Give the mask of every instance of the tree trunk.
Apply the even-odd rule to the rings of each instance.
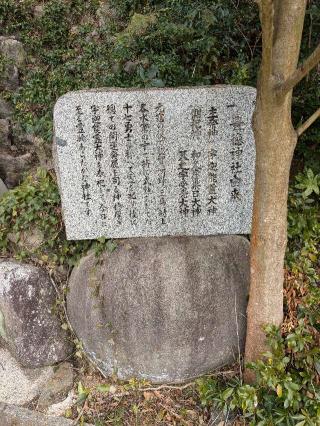
[[[283,318],[283,278],[284,258],[287,240],[287,201],[290,166],[297,139],[297,134],[292,126],[291,115],[292,90],[280,97],[274,89],[276,85],[284,81],[296,68],[298,60],[306,5],[306,0],[260,0],[260,17],[262,25],[263,53],[257,89],[257,102],[253,121],[256,149],[256,167],[250,264],[250,290],[245,358],[246,362],[258,360],[266,349],[264,333],[261,326],[268,324],[280,325]],[[245,370],[245,380],[251,383],[254,379],[254,374],[249,370]]]
[[[265,335],[261,326],[272,323],[279,326],[283,318],[283,278],[284,258],[287,240],[287,203],[289,176],[291,161],[297,138],[296,134],[291,124],[286,117],[288,115],[283,106],[279,108],[273,106],[267,115],[258,101],[256,112],[254,118],[254,130],[256,145],[256,165],[252,233],[251,238],[250,275],[251,273],[250,294],[248,309],[248,323],[246,343],[246,361],[256,361],[265,349]],[[284,121],[279,123],[279,116]],[[246,373],[248,380],[249,369]]]

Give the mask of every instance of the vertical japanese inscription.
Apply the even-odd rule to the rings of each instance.
[[[202,169],[200,160],[201,156],[201,151],[199,151],[193,150],[191,154],[192,162],[192,216],[199,216],[201,212],[201,208],[200,187],[200,174]]]
[[[150,173],[150,152],[149,131],[150,127],[149,116],[149,111],[147,108],[145,103],[141,103],[139,113],[139,121],[142,135],[141,136],[141,145],[140,145],[142,152],[141,160],[143,179],[143,191],[144,199],[143,201],[144,205],[145,223],[151,226],[152,220],[150,208],[150,196],[152,188],[151,184]]]
[[[165,225],[167,222],[167,204],[166,200],[167,194],[166,195],[167,186],[166,182],[167,182],[165,162],[166,156],[166,141],[164,129],[165,117],[165,109],[162,103],[158,103],[155,109],[156,117],[156,122],[157,130],[156,134],[157,140],[157,158],[158,162],[157,173],[157,180],[159,188],[159,201],[158,212],[160,220],[161,225]]]
[[[231,199],[234,201],[241,201],[242,196],[241,192],[242,176],[243,171],[242,166],[243,144],[244,144],[243,135],[243,131],[245,123],[241,119],[240,115],[237,113],[233,116],[231,124],[232,129],[231,152],[230,150],[231,158],[231,172],[232,176],[230,180],[231,188]]]
[[[79,145],[80,159],[81,181],[81,189],[82,199],[85,205],[85,214],[89,217],[91,213],[90,208],[90,202],[91,198],[90,191],[90,185],[88,181],[88,170],[86,160],[86,147],[85,149],[86,142],[86,138],[82,119],[84,114],[81,106],[77,104],[76,109],[76,120],[77,138],[77,142]]]
[[[208,187],[207,210],[207,215],[214,215],[217,211],[218,198],[217,189],[217,176],[218,170],[217,155],[217,151],[214,147],[215,138],[218,133],[217,127],[218,125],[218,118],[217,107],[211,106],[208,111],[207,117],[206,117],[208,132],[207,130],[208,146]]]
[[[201,137],[201,130],[202,126],[201,123],[202,115],[202,111],[201,107],[197,106],[193,107],[191,107],[191,136],[194,140]]]
[[[194,148],[191,153],[191,159],[192,163],[191,168],[191,212],[193,217],[199,216],[202,210],[201,203],[201,179],[200,175],[202,170],[201,163],[201,151],[198,151]],[[199,141],[201,141],[202,129],[202,106],[191,106],[191,119],[190,123],[191,127],[191,138],[195,144]],[[183,206],[184,213],[182,214],[188,215],[188,205],[184,201],[184,208]],[[189,172],[185,169],[182,173],[187,179],[187,173]],[[188,194],[185,194],[184,200],[186,200]],[[182,197],[180,202],[183,202]],[[182,182],[183,186],[184,188],[184,182]]]
[[[189,166],[188,150],[179,150],[178,164],[179,186],[179,213],[183,216],[187,217],[189,213],[190,209],[189,198],[188,186]]]
[[[127,103],[124,107],[124,137],[126,145],[125,150],[125,156],[127,164],[127,176],[128,188],[127,196],[129,203],[129,216],[131,225],[136,226],[138,217],[137,212],[137,198],[135,186],[136,186],[136,181],[134,160],[133,151],[133,119],[132,110],[133,106]]]
[[[106,201],[105,197],[106,189],[105,171],[103,169],[103,160],[102,162],[104,156],[103,151],[101,129],[101,121],[100,110],[98,106],[92,104],[91,109],[91,116],[93,133],[94,149],[94,153],[96,164],[96,184],[98,188],[99,194],[99,203],[98,207],[101,220],[103,221],[107,220]]]
[[[118,135],[117,128],[115,120],[116,112],[116,108],[114,104],[109,104],[111,105],[107,105],[108,123],[108,127],[109,133],[108,138],[110,151],[111,169],[112,173],[111,178],[113,186],[113,191],[112,196],[114,215],[117,225],[122,225],[122,214],[121,191],[121,183],[119,169],[119,158],[118,139]]]

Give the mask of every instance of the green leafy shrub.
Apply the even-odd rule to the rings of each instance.
[[[28,62],[22,72],[22,89],[16,94],[6,94],[15,105],[16,117],[26,131],[50,141],[52,137],[52,109],[57,98],[68,91],[88,88],[117,86],[122,87],[173,86],[216,84],[256,84],[257,71],[260,60],[261,39],[258,9],[252,0],[235,1],[231,0],[202,0],[197,2],[181,0],[112,0],[108,3],[110,12],[104,12],[104,18],[100,23],[97,14],[100,4],[99,0],[49,0],[43,3],[45,12],[39,17],[34,16],[33,9],[37,2],[31,1],[0,0],[0,34],[8,35],[17,34],[27,49]],[[305,120],[317,108],[320,95],[320,73],[312,72],[307,80],[303,81],[294,92],[294,120],[297,124]],[[320,7],[317,0],[311,0],[308,4],[302,47],[302,57],[306,57],[317,44],[320,24]],[[315,124],[302,138],[298,146],[298,155],[319,173],[320,151],[318,142],[320,135],[319,127]]]
[[[227,385],[214,378],[205,378],[198,380],[198,389],[203,406],[213,404],[227,413],[231,410],[239,413],[242,419],[246,421],[251,425],[263,426],[284,425],[315,426],[320,425],[320,387],[319,383],[320,359],[319,334],[317,338],[311,329],[304,320],[300,320],[298,325],[294,331],[286,336],[282,336],[278,328],[270,325],[265,328],[268,346],[270,350],[264,354],[264,359],[255,363],[251,363],[247,366],[255,372],[257,381],[255,385],[247,385],[242,383],[240,379],[235,379]]]
[[[0,253],[5,256],[11,255],[19,259],[27,258],[48,266],[63,265],[73,266],[89,249],[94,249],[97,255],[106,249],[112,250],[116,247],[113,242],[104,238],[96,240],[70,241],[66,240],[62,218],[59,192],[54,175],[40,168],[36,174],[28,176],[20,186],[7,192],[0,200]],[[35,229],[42,235],[40,247],[31,248],[23,242]]]
[[[306,171],[297,175],[293,184],[289,189],[288,208],[288,236],[287,263],[290,269],[295,273],[300,272],[305,273],[314,284],[319,279],[317,271],[320,267],[319,263],[320,241],[320,198],[319,194],[320,184],[320,174],[316,174],[310,169],[306,169]]]
[[[203,406],[213,405],[227,413],[231,411],[239,415],[240,419],[251,425],[268,426],[279,425],[320,426],[320,289],[319,285],[320,213],[320,200],[319,193],[320,175],[314,173],[311,169],[307,169],[297,175],[289,190],[288,232],[289,239],[286,260],[291,274],[298,277],[298,285],[303,286],[303,296],[297,301],[294,322],[297,324],[285,333],[275,326],[266,326],[265,330],[269,351],[265,353],[262,360],[247,366],[255,372],[257,381],[254,386],[243,384],[241,378],[237,377],[226,383],[216,378],[204,378],[198,381],[198,389]]]

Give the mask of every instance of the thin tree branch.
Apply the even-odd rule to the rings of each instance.
[[[286,81],[280,84],[275,88],[279,95],[284,95],[294,88],[320,61],[320,42],[319,44],[312,54],[303,62],[301,66],[296,69],[292,74],[292,75],[288,77]]]
[[[306,130],[319,118],[320,118],[320,108],[318,108],[313,115],[300,126],[297,128],[296,132],[298,136],[298,137]]]
[[[274,7],[273,0],[262,0],[258,3],[260,10],[260,17],[262,28],[262,67],[268,77],[272,72],[273,40],[274,26]]]

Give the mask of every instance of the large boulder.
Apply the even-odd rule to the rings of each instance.
[[[0,338],[23,367],[37,367],[51,365],[65,359],[72,352],[72,347],[65,332],[61,327],[60,321],[53,311],[56,300],[56,294],[49,276],[45,271],[32,265],[23,264],[13,261],[2,261],[0,265]]]
[[[249,276],[249,242],[242,236],[209,236],[205,237],[179,237],[128,239],[119,243],[118,249],[111,253],[104,253],[99,262],[93,253],[84,258],[71,274],[67,305],[69,319],[87,354],[105,375],[116,373],[121,380],[133,377],[143,378],[156,383],[169,382],[181,382],[211,371],[217,367],[233,362],[243,348],[245,333],[245,322]]]

